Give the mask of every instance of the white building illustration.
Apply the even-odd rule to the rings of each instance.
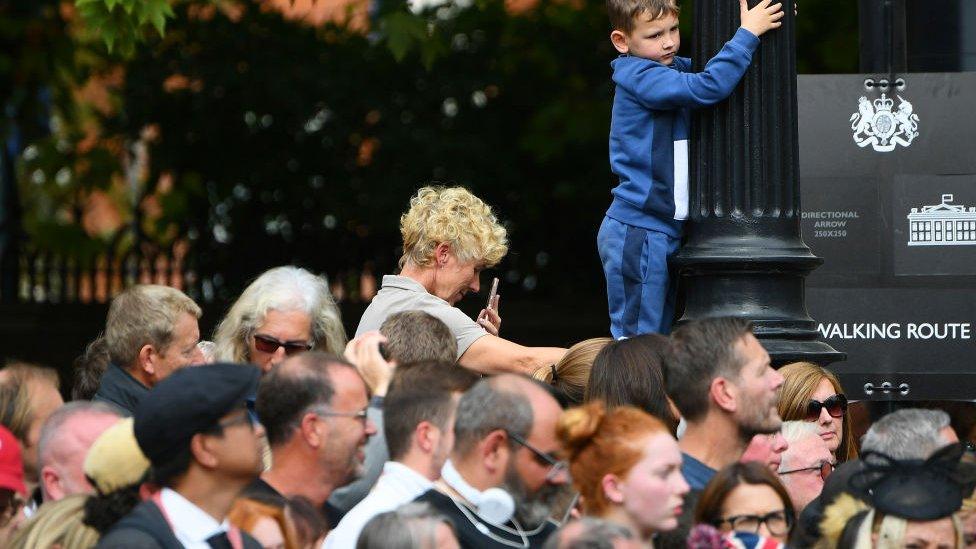
[[[910,227],[910,237],[908,246],[976,245],[976,207],[968,207],[952,204],[953,194],[943,194],[941,198],[941,204],[924,206],[920,208],[911,208],[911,212],[907,216]]]

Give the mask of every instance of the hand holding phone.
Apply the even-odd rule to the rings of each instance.
[[[499,279],[497,277],[493,279],[492,286],[485,308],[479,314],[477,318],[478,324],[491,334],[497,336],[500,328],[501,319],[498,313],[498,308],[500,296],[498,292]]]
[[[489,294],[486,306],[487,310],[488,309],[496,310],[497,305],[496,300],[499,282],[499,280],[496,276],[493,280],[492,286]]]

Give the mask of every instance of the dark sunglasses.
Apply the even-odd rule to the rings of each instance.
[[[845,395],[841,394],[836,394],[826,398],[823,402],[811,399],[808,403],[806,411],[806,419],[809,421],[815,421],[821,415],[821,410],[826,409],[829,415],[836,418],[843,417],[847,410],[848,402]]]
[[[312,349],[312,343],[292,341],[283,342],[273,337],[260,334],[253,335],[255,347],[258,351],[271,354],[276,352],[282,346],[285,350],[285,354],[290,356],[298,353],[308,351]]]
[[[778,472],[779,475],[798,473],[803,472],[818,471],[822,480],[826,481],[830,474],[834,471],[835,465],[828,461],[823,461],[814,466]]]

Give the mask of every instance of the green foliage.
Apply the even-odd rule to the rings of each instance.
[[[88,26],[99,33],[109,52],[117,52],[123,56],[130,57],[135,51],[136,46],[142,39],[148,28],[152,28],[160,35],[164,34],[167,19],[172,18],[174,14],[169,0],[77,0],[75,5]]]
[[[221,274],[217,297],[232,297],[249,278],[272,264],[300,263],[355,284],[357,272],[368,265],[379,275],[394,270],[399,253],[398,218],[416,188],[432,181],[463,183],[494,206],[508,227],[512,251],[498,270],[509,296],[521,291],[569,299],[603,292],[594,238],[614,183],[607,164],[607,139],[612,91],[608,61],[613,60],[603,3],[542,0],[536,8],[518,15],[506,12],[503,0],[480,0],[468,8],[449,7],[414,15],[401,4],[386,2],[369,35],[333,25],[311,28],[244,0],[233,20],[218,8],[212,18],[190,17],[188,13],[212,0],[77,0],[86,27],[65,35],[68,47],[55,50],[54,62],[68,77],[38,71],[57,97],[67,97],[88,75],[107,69],[102,44],[125,55],[125,86],[112,92],[117,111],[96,112],[78,103],[56,100],[52,109],[61,120],[50,137],[30,136],[35,148],[22,161],[21,190],[28,216],[25,223],[36,242],[94,250],[105,242],[77,229],[79,198],[91,189],[112,190],[111,182],[122,178],[121,149],[80,148],[84,125],[95,118],[106,142],[131,144],[148,125],[158,129],[158,138],[149,143],[149,166],[136,195],[112,196],[125,209],[154,193],[162,175],[172,179],[172,190],[156,193],[160,215],[140,221],[140,212],[124,209],[125,219],[159,241],[182,237],[192,240],[192,258],[204,271]],[[845,69],[856,51],[845,25],[836,25],[832,17],[847,12],[818,8],[831,3],[808,0],[799,9],[819,22],[800,29],[800,65],[825,71]],[[681,27],[690,29],[693,8],[685,1]],[[847,44],[828,51],[814,44]],[[18,89],[28,97],[37,90]]]

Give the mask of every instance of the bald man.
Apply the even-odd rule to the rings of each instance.
[[[41,429],[38,451],[40,471],[40,484],[44,502],[61,500],[69,495],[91,493],[95,490],[87,480],[83,471],[83,463],[90,447],[102,433],[121,419],[121,413],[110,405],[96,402],[78,401],[63,405],[48,417]]]

